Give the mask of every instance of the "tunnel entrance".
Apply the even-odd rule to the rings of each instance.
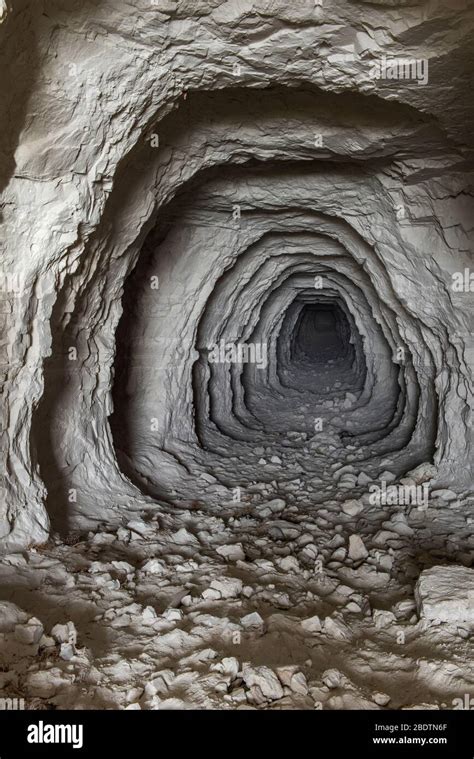
[[[316,367],[321,364],[326,364],[330,361],[353,358],[354,352],[353,347],[349,341],[351,330],[346,317],[338,304],[324,304],[308,304],[302,308],[291,339],[291,357],[294,362],[302,361],[311,361]]]

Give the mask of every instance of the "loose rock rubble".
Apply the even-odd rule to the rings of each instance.
[[[4,599],[0,605],[0,681],[3,694],[23,698],[31,708],[195,709],[367,709],[431,707],[453,709],[454,700],[474,689],[472,595],[474,570],[458,565],[430,566],[430,555],[443,547],[454,532],[460,556],[472,548],[472,535],[460,513],[455,521],[432,520],[429,514],[406,516],[412,531],[396,536],[397,552],[378,544],[382,524],[393,520],[390,508],[365,515],[334,534],[320,528],[322,518],[316,506],[298,515],[283,501],[283,507],[266,520],[268,536],[273,526],[287,520],[293,532],[255,541],[259,509],[240,518],[236,512],[232,525],[197,509],[193,512],[164,510],[134,521],[135,539],[123,528],[88,533],[68,547],[58,539],[25,553],[8,555],[0,565],[0,581]],[[337,522],[340,512],[337,504],[325,508],[324,522]]]

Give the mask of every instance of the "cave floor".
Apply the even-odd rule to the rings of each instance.
[[[234,709],[238,708],[289,709],[453,708],[454,700],[474,691],[474,652],[466,624],[434,624],[417,613],[413,590],[420,572],[434,565],[467,565],[472,554],[472,529],[467,500],[445,503],[441,498],[429,500],[428,507],[372,506],[361,511],[358,501],[330,501],[317,505],[263,499],[261,494],[243,491],[240,502],[216,515],[200,508],[151,507],[120,528],[101,525],[86,535],[71,536],[66,543],[55,536],[48,544],[4,558],[0,566],[1,631],[0,678],[4,695],[24,698],[28,708],[49,709]]]

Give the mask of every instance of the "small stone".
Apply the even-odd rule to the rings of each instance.
[[[130,531],[124,528],[125,527],[120,527],[117,531],[116,535],[118,540],[124,542],[128,543],[130,540]]]
[[[247,629],[256,628],[260,628],[264,626],[264,621],[258,612],[253,612],[243,617],[242,617],[240,621],[243,627]]]
[[[221,661],[211,665],[210,669],[213,671],[216,671],[229,676],[232,680],[236,678],[240,668],[239,661],[234,657],[225,657]]]
[[[346,500],[342,505],[342,509],[344,513],[350,516],[355,516],[362,512],[364,508],[363,504],[359,501],[354,499]]]
[[[330,549],[336,549],[340,547],[345,545],[345,541],[341,534],[335,534],[327,544],[327,548]]]
[[[156,612],[154,608],[150,606],[147,606],[143,611],[141,615],[143,621],[147,624],[152,624],[157,621],[157,617]]]
[[[406,517],[401,511],[397,513],[392,515],[390,521],[383,522],[382,525],[384,528],[399,535],[403,537],[410,537],[414,534],[414,530],[409,526],[407,522]]]
[[[276,674],[268,666],[262,666],[252,667],[247,664],[243,664],[242,677],[244,682],[249,688],[256,687],[261,693],[265,700],[278,700],[284,696],[283,688]],[[259,693],[254,691],[254,695],[258,697]]]
[[[361,613],[362,609],[361,608],[358,604],[353,601],[349,601],[346,605],[345,608],[348,612],[355,613]]]
[[[322,628],[321,621],[319,616],[315,615],[311,617],[301,621],[301,627],[307,632],[313,633],[317,632],[321,632]]]
[[[284,510],[286,506],[286,502],[283,499],[277,498],[266,503],[266,507],[268,508],[274,513],[280,512]]]
[[[341,622],[334,620],[330,617],[326,617],[324,621],[323,629],[325,633],[329,636],[339,640],[346,640],[350,639],[350,632],[348,628]]]
[[[224,578],[213,580],[210,584],[210,588],[202,592],[202,597],[208,600],[229,599],[234,598],[239,596],[242,590],[243,584],[241,580],[237,578],[232,578],[224,577]]]
[[[296,672],[291,678],[289,688],[295,693],[306,696],[308,693],[308,684],[305,675],[301,672]]]
[[[151,559],[142,564],[141,571],[147,574],[165,574],[167,570],[166,565],[164,562],[158,559]]]
[[[406,476],[415,481],[416,484],[418,485],[428,481],[436,477],[437,473],[435,466],[429,463],[422,463],[412,470],[408,472]]]
[[[15,626],[14,634],[17,641],[23,645],[34,645],[40,642],[43,632],[43,627],[40,622],[39,625],[21,624]]]
[[[288,665],[284,666],[281,666],[276,669],[276,673],[279,679],[283,686],[290,687],[291,679],[298,670],[298,665]]]
[[[59,653],[60,658],[66,661],[70,661],[75,655],[75,648],[72,644],[68,643],[61,643]]]
[[[352,560],[357,561],[365,559],[369,555],[367,550],[360,536],[356,535],[351,535],[349,538],[349,544],[348,555]]]
[[[175,543],[179,545],[184,545],[195,546],[199,545],[199,540],[193,534],[188,531],[183,527],[176,532],[170,536],[170,540]]]
[[[381,706],[385,706],[390,702],[391,698],[386,694],[378,692],[373,694],[372,699],[377,705]]]
[[[404,599],[395,604],[393,608],[393,612],[394,612],[396,616],[407,616],[412,614],[416,609],[416,604],[414,600],[410,599]]]
[[[65,624],[57,624],[53,627],[51,631],[51,635],[57,643],[69,643],[75,646],[77,643],[77,631],[73,622],[71,621]]]
[[[244,689],[240,687],[236,689],[230,694],[229,699],[233,702],[238,704],[242,704],[246,702],[247,698],[246,694]]]
[[[396,475],[388,470],[384,470],[379,476],[379,480],[382,482],[386,482],[387,483],[392,482],[396,480]]]
[[[51,637],[46,635],[42,635],[39,641],[39,648],[53,648],[56,644],[55,640]]]
[[[135,534],[143,538],[147,536],[153,528],[147,523],[143,521],[137,520],[132,520],[127,523],[126,527],[130,530],[130,532]]]
[[[296,558],[292,556],[288,556],[280,559],[276,562],[281,569],[286,572],[294,572],[296,573],[300,571],[300,567],[298,562]]]
[[[323,684],[330,689],[334,689],[340,687],[342,684],[344,679],[342,674],[338,670],[334,669],[328,669],[323,673],[321,677]]]
[[[431,498],[439,498],[444,501],[449,502],[455,500],[458,496],[454,491],[447,489],[440,489],[431,491]]]
[[[382,629],[392,625],[396,624],[396,618],[392,611],[384,610],[379,610],[377,609],[373,611],[373,618],[375,625],[377,629]]]
[[[245,561],[245,554],[241,543],[235,543],[237,544],[232,544],[220,546],[216,549],[216,553],[217,553],[228,561],[236,562],[237,561]]]
[[[164,611],[162,616],[169,621],[180,621],[183,617],[183,612],[179,609],[173,608],[169,608],[165,612]]]

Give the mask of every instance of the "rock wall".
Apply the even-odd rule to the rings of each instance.
[[[263,486],[279,495],[289,472],[304,482],[297,505],[334,496],[340,486],[333,469],[345,464],[375,480],[388,470],[398,479],[423,463],[433,464],[432,485],[466,495],[472,486],[472,289],[469,266],[472,247],[472,44],[474,9],[472,2],[331,2],[258,0],[124,1],[12,0],[2,3],[1,51],[4,67],[1,159],[2,171],[2,448],[6,453],[2,476],[0,536],[5,551],[44,541],[50,530],[82,530],[100,522],[119,523],[148,503],[200,501],[214,509],[234,498],[236,490]],[[221,344],[262,347],[261,362],[220,361],[212,351]],[[326,365],[316,365],[305,333],[322,320],[328,339],[318,347]]]

